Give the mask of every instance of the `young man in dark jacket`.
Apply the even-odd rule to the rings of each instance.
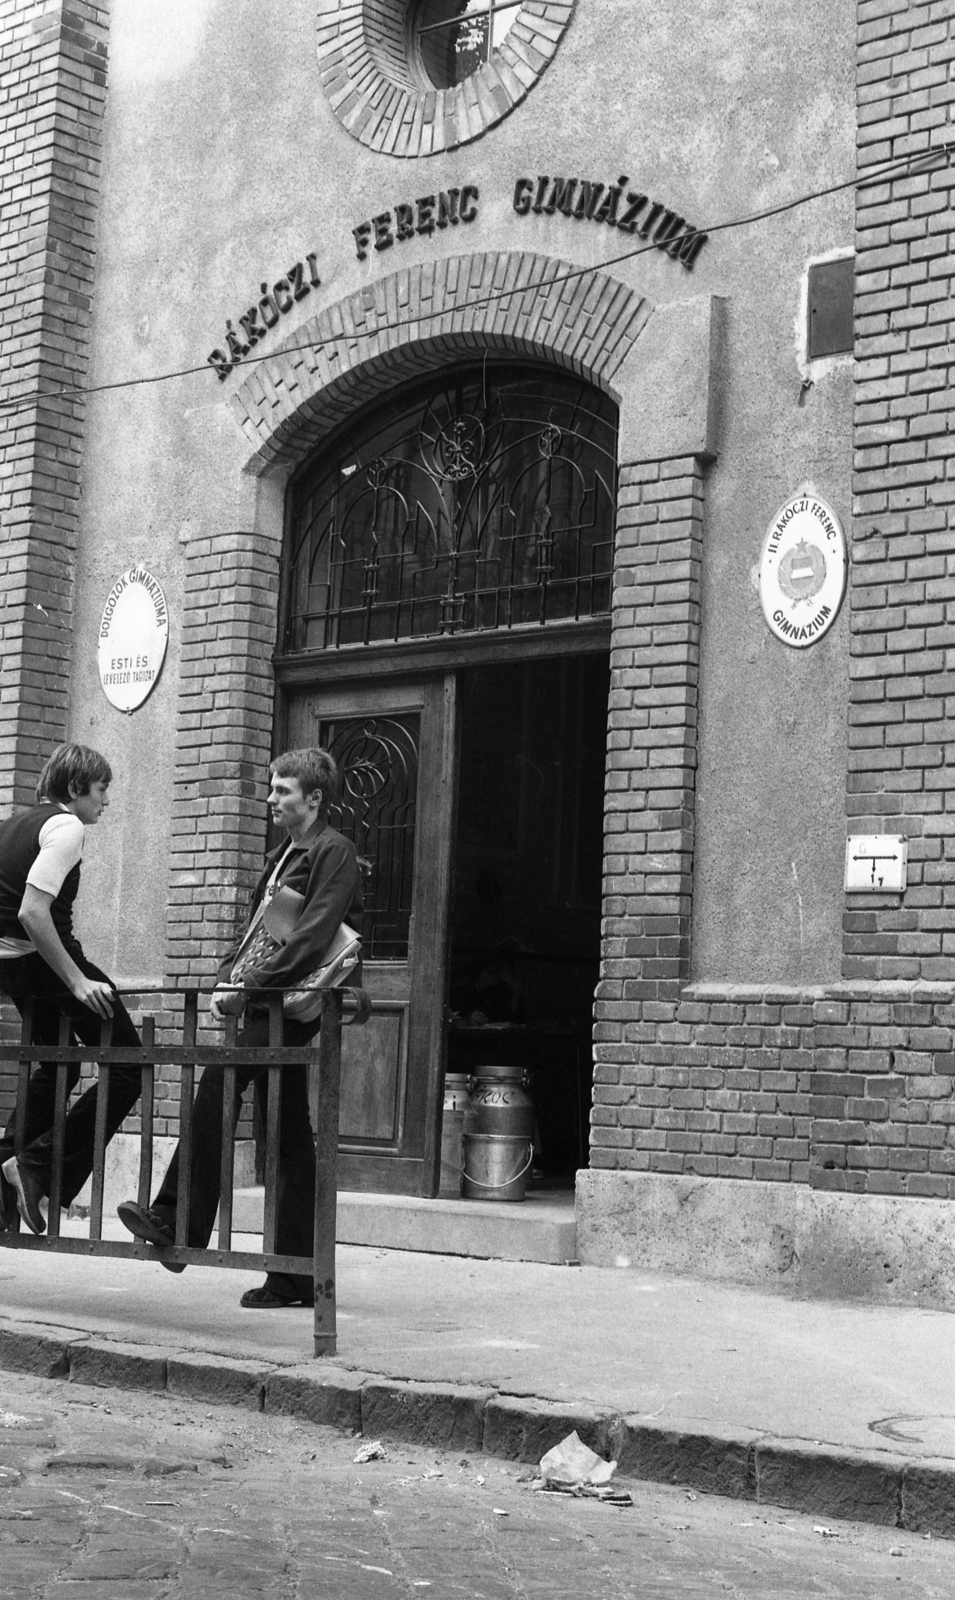
[[[113,1018],[112,1043],[139,1048],[140,1039],[108,976],[88,960],[73,933],[72,912],[79,885],[85,829],[97,823],[107,805],[111,770],[102,754],[74,742],[56,748],[42,770],[36,789],[37,805],[0,824],[0,990],[23,1012],[29,1000],[33,1003],[33,1043],[56,1046],[61,1017],[70,1019],[70,1042],[99,1043],[101,1018]],[[24,1125],[16,1154],[13,1119],[0,1139],[0,1228],[8,1229],[17,1224],[17,1211],[35,1234],[46,1231],[43,1203],[50,1190],[57,1067],[42,1063],[33,1071],[27,1094]],[[92,1172],[97,1095],[95,1085],[84,1093],[66,1117],[60,1204],[69,1205]],[[140,1068],[114,1065],[110,1073],[106,1136],[109,1141],[137,1100],[140,1092]],[[81,1070],[74,1064],[68,1068],[69,1090],[75,1086]]]
[[[342,920],[356,927],[362,912],[360,873],[353,844],[327,824],[327,812],[337,790],[337,769],[331,756],[320,748],[309,748],[280,755],[270,768],[269,804],[273,819],[289,835],[284,844],[268,856],[250,906],[250,922],[262,900],[282,885],[305,896],[300,916],[285,944],[242,972],[242,989],[292,988],[319,965]],[[308,1109],[307,1070],[304,1065],[283,1068],[275,1248],[278,1254],[311,1257],[313,1249],[315,1153]],[[223,1068],[206,1067],[196,1094],[193,1122],[188,1246],[207,1247],[218,1206],[222,1140]],[[161,1249],[175,1243],[179,1151],[178,1146],[151,1208],[125,1201],[117,1210],[122,1222],[137,1236]],[[268,1273],[265,1284],[242,1295],[240,1304],[250,1309],[313,1303],[312,1276]],[[210,1010],[217,1022],[229,1011],[244,1009],[244,998],[229,987],[235,948],[221,964]],[[237,1038],[239,1047],[267,1047],[269,1034],[268,1011],[253,1005]],[[236,1070],[236,1111],[250,1081],[264,1117],[268,1069],[265,1063]],[[319,1020],[306,1023],[284,1020],[285,1045],[305,1044],[319,1029]],[[163,1262],[172,1270],[182,1270],[180,1263]]]

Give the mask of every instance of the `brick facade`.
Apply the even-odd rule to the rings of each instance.
[[[850,576],[851,654],[847,820],[851,832],[903,832],[910,840],[909,886],[903,896],[848,896],[845,915],[843,983],[809,990],[688,984],[688,927],[692,876],[693,732],[699,566],[698,487],[689,463],[625,470],[618,541],[618,601],[652,600],[654,608],[620,613],[620,630],[642,620],[635,653],[616,652],[609,755],[607,947],[597,1012],[591,1165],[595,1168],[806,1184],[812,1188],[898,1196],[955,1198],[955,1004],[950,984],[955,972],[955,822],[951,814],[954,683],[951,603],[955,450],[951,432],[952,167],[939,161],[934,170],[867,186],[859,192],[856,279],[855,496]],[[952,111],[955,26],[951,8],[926,0],[863,0],[859,7],[858,169],[930,149],[942,141]],[[671,524],[674,583],[653,587],[660,557],[661,490],[672,488],[674,512],[683,497],[685,525]]]
[[[937,168],[861,188],[857,212],[854,536],[850,595],[852,626],[847,810],[852,832],[901,832],[909,836],[909,886],[903,898],[850,897],[846,912],[843,973],[846,978],[955,979],[955,820],[949,806],[955,738],[951,571],[955,540],[955,442],[949,425],[955,403],[952,393],[952,167],[942,162]],[[859,6],[858,155],[860,176],[880,162],[931,150],[951,133],[955,23],[950,7],[931,0],[862,0]]]
[[[52,743],[66,735],[72,634],[72,594],[84,421],[83,397],[44,398],[44,392],[83,381],[87,375],[107,58],[108,4],[9,0],[0,19],[0,164],[4,173],[0,215],[5,247],[0,269],[0,306],[4,329],[0,358],[0,401],[16,402],[0,443],[0,808],[30,802],[37,772]]]
[[[67,736],[74,576],[85,408],[82,396],[55,398],[49,391],[84,382],[88,368],[107,59],[108,3],[7,0],[0,15],[0,225],[5,245],[0,263],[0,404],[11,402],[0,432],[0,814],[32,801],[37,773],[53,743]],[[0,1104],[12,1101],[13,1077],[0,1074]]]
[[[862,983],[819,989],[687,986],[676,1001],[644,1001],[628,1008],[622,1042],[598,1044],[591,1165],[596,1168],[807,1184],[814,1189],[955,1199],[955,999],[945,986]],[[614,1026],[604,1022],[599,1030],[604,1039]]]
[[[701,593],[710,455],[695,446],[651,447],[653,396],[622,430],[608,739],[604,948],[595,1019],[595,1079],[591,1163],[598,1172],[710,1177],[902,1197],[953,1198],[955,1045],[952,772],[955,639],[949,596],[955,471],[951,429],[951,162],[863,187],[857,196],[855,498],[850,540],[847,826],[853,832],[903,831],[910,839],[909,885],[903,897],[850,896],[845,907],[843,968],[826,987],[746,987],[693,982],[691,941]],[[5,100],[0,132],[7,179],[1,206],[9,253],[0,273],[6,328],[0,398],[26,401],[1,448],[0,723],[6,803],[27,798],[40,755],[67,725],[73,573],[83,420],[81,399],[39,399],[37,391],[86,375],[108,6],[9,0],[0,20]],[[541,253],[487,249],[376,275],[302,323],[266,358],[239,369],[229,404],[246,441],[249,470],[281,477],[357,408],[418,374],[486,350],[548,360],[588,377],[626,404],[624,369],[638,366],[655,327],[664,346],[689,306],[675,302],[660,315],[624,281]],[[270,538],[248,526],[191,543],[186,552],[165,970],[182,986],[207,976],[230,937],[260,858],[266,824],[255,792],[272,745],[274,649],[281,529]],[[955,20],[942,0],[858,0],[858,170],[937,147],[951,121]],[[408,116],[384,99],[387,33],[373,59],[363,21],[388,9],[321,0],[320,67],[336,116],[378,153],[424,154],[483,131],[488,74],[447,101],[399,84]],[[554,55],[572,0],[525,0],[520,26],[556,21],[533,75]],[[362,99],[346,82],[342,23],[367,72]],[[660,394],[687,381],[679,350],[654,368]],[[176,1106],[163,1098],[156,1131],[172,1128]]]

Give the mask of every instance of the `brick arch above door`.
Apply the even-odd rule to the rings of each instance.
[[[233,411],[253,451],[248,468],[258,473],[296,461],[356,409],[399,383],[476,352],[509,352],[554,362],[598,385],[619,400],[617,377],[653,315],[654,307],[635,290],[611,275],[542,255],[523,252],[490,252],[442,259],[388,275],[323,309],[295,332],[274,354],[252,366],[231,400]]]

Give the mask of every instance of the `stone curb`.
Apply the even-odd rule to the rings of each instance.
[[[821,1517],[839,1517],[955,1539],[955,1462],[859,1452],[748,1433],[694,1432],[654,1427],[641,1417],[624,1416],[584,1403],[556,1402],[469,1386],[410,1381],[348,1369],[323,1361],[284,1368],[207,1353],[184,1352],[107,1340],[37,1324],[0,1322],[0,1368],[44,1377],[174,1395],[206,1403],[231,1404],[297,1417],[344,1431],[438,1448],[469,1451],[532,1464],[573,1428],[594,1450],[618,1459],[621,1475],[786,1508]]]

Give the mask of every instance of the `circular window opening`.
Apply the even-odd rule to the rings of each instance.
[[[411,32],[412,54],[417,69],[427,86],[438,89],[454,88],[473,75],[490,60],[493,51],[502,44],[521,11],[522,0],[420,0],[411,13]]]
[[[351,135],[373,150],[396,157],[429,157],[477,138],[508,115],[522,102],[552,61],[571,22],[578,0],[318,0],[319,59],[322,82],[333,112]]]

